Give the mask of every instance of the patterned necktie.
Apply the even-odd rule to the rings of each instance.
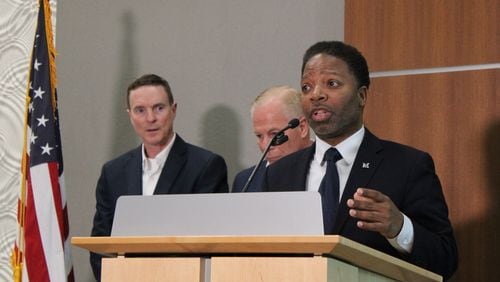
[[[319,189],[322,199],[322,200],[324,231],[325,234],[332,234],[334,222],[337,210],[339,203],[339,177],[337,169],[335,164],[339,160],[343,158],[336,148],[332,147],[326,151],[322,162],[327,162],[327,167],[326,172],[321,182]]]

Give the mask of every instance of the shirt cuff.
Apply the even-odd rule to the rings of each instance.
[[[400,232],[396,237],[389,239],[388,238],[389,243],[401,253],[405,253],[407,254],[411,252],[412,250],[414,239],[414,230],[413,225],[410,219],[404,214],[403,215],[404,220],[402,228]]]

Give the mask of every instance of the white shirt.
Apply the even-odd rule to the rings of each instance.
[[[341,200],[345,187],[348,178],[365,133],[365,129],[363,125],[359,130],[340,143],[335,146],[343,158],[336,163],[337,170],[339,175],[339,201]],[[315,154],[311,163],[309,172],[306,183],[306,189],[309,191],[318,191],[323,177],[326,172],[326,162],[322,163],[325,152],[332,146],[317,137],[315,145]],[[403,214],[404,220],[402,229],[396,238],[388,239],[389,243],[400,252],[407,253],[411,252],[414,238],[414,232],[412,222],[407,216]]]
[[[176,136],[174,132],[173,138],[162,151],[157,154],[155,158],[148,158],[145,153],[144,144],[142,146],[142,195],[153,195],[157,183],[162,170],[165,164],[167,158],[175,140]]]
[[[340,194],[339,201],[342,195],[350,172],[358,151],[364,136],[365,130],[363,126],[361,129],[340,143],[335,147],[342,156],[342,159],[336,162],[336,165],[339,176],[339,189],[340,187],[339,196]],[[309,191],[318,191],[321,182],[326,172],[326,162],[322,163],[325,152],[332,146],[317,137],[315,145],[315,154],[311,163],[308,177],[306,183],[306,189]]]

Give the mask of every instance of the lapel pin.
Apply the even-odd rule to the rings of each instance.
[[[369,167],[370,169],[370,163],[362,163],[362,168],[368,169]]]

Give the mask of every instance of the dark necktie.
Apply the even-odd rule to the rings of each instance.
[[[343,158],[336,148],[329,148],[325,153],[323,160],[327,162],[327,166],[325,175],[322,180],[319,189],[321,195],[322,201],[323,214],[324,232],[326,234],[332,234],[333,230],[334,221],[339,203],[339,177],[337,169],[335,164],[339,160]]]

